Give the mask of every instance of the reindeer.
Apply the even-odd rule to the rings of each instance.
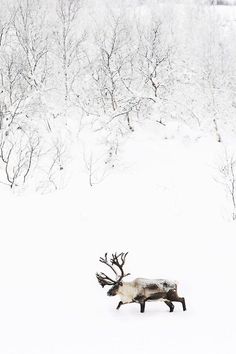
[[[140,312],[145,313],[145,305],[147,301],[163,301],[169,308],[172,313],[174,310],[174,306],[172,302],[181,302],[184,312],[186,309],[185,300],[183,297],[179,297],[177,293],[177,283],[175,282],[163,279],[155,279],[137,278],[129,282],[123,282],[123,279],[131,274],[129,273],[125,274],[123,269],[128,252],[123,254],[123,252],[119,254],[114,253],[109,261],[106,252],[104,258],[100,257],[99,261],[109,267],[115,275],[116,279],[112,279],[112,278],[103,273],[96,273],[97,280],[102,287],[107,286],[112,286],[107,293],[108,296],[112,296],[119,295],[121,301],[118,303],[117,310],[124,304],[135,303],[140,303]]]

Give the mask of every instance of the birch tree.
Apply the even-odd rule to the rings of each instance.
[[[166,43],[162,33],[162,24],[161,20],[156,20],[152,19],[150,24],[145,26],[144,29],[142,25],[138,28],[139,36],[138,61],[138,68],[141,77],[143,81],[143,85],[146,89],[149,94],[155,99],[160,95],[162,91],[167,89],[170,81],[171,57],[171,52],[172,48]]]
[[[79,69],[80,51],[80,47],[84,40],[86,35],[83,30],[79,35],[78,30],[78,17],[81,6],[80,0],[58,0],[56,12],[57,16],[57,24],[56,28],[54,32],[54,37],[57,49],[55,53],[59,58],[60,66],[62,71],[63,93],[66,108],[70,99],[70,94],[72,93],[75,82],[78,75]]]
[[[130,131],[134,131],[131,120],[133,116],[137,115],[140,109],[141,100],[136,91],[135,84],[135,51],[136,47],[130,34],[130,30],[121,15],[115,15],[111,13],[110,16],[108,26],[106,30],[102,29],[98,29],[95,37],[95,41],[97,49],[97,55],[90,66],[92,81],[92,87],[90,96],[94,110],[101,118],[97,120],[101,127],[108,128],[115,125],[120,127],[121,130],[125,129],[125,125]]]
[[[48,35],[46,32],[46,23],[45,19],[46,17],[45,10],[43,9],[39,0],[21,0],[17,6],[13,22],[14,30],[19,49],[18,56],[21,62],[20,73],[21,77],[29,87],[31,89],[40,90],[46,81],[49,69],[48,64]]]

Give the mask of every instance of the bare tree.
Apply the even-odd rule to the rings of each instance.
[[[214,9],[211,17],[209,16],[210,25],[205,23],[202,24],[202,30],[206,30],[203,37],[199,42],[199,46],[197,76],[194,77],[195,92],[195,105],[199,105],[202,111],[201,116],[202,114],[201,124],[215,135],[217,142],[223,142],[223,126],[228,123],[235,114],[235,108],[232,103],[234,94],[235,70],[235,65],[234,61],[235,53],[235,47],[232,45],[231,34],[234,38],[234,34],[229,32],[226,37],[221,31],[218,17],[214,16]],[[198,102],[196,103],[197,94],[200,90]]]
[[[4,165],[6,182],[2,181],[2,183],[7,184],[12,188],[20,186],[26,183],[28,178],[37,165],[40,154],[41,149],[40,144],[40,139],[37,133],[33,132],[30,134],[25,132],[21,129],[17,129],[19,130],[9,134],[6,139],[3,138],[3,134],[1,135],[0,146],[0,162]]]
[[[20,73],[21,77],[30,88],[30,89],[35,88],[36,90],[41,89],[42,85],[45,85],[49,70],[48,63],[48,35],[46,32],[46,17],[45,10],[43,9],[39,0],[21,0],[16,8],[13,23],[15,35],[18,43],[19,52],[18,53],[18,58],[20,62]]]
[[[86,152],[84,149],[83,155],[84,165],[88,175],[89,184],[91,187],[102,182],[107,175],[108,175],[109,171],[108,161],[107,160],[107,164],[104,162],[106,154],[102,153],[98,153],[95,151]]]
[[[134,53],[132,49],[130,36],[126,25],[121,16],[110,13],[110,17],[108,27],[106,30],[102,29],[97,29],[95,40],[98,54],[91,64],[90,68],[93,85],[92,88],[94,111],[98,113],[98,115],[106,115],[108,119],[106,120],[105,124],[109,124],[112,120],[120,117],[128,123],[128,127],[132,130],[130,119],[131,111],[135,111],[136,102],[136,98],[132,88],[134,81]]]
[[[4,18],[0,18],[0,48],[5,45],[6,41],[10,28],[12,19],[9,15],[5,9],[4,13],[8,15],[3,19]],[[3,7],[2,8],[3,10]]]
[[[139,39],[139,46],[137,54],[138,56],[138,68],[141,77],[143,81],[143,85],[148,88],[148,93],[150,93],[155,100],[169,83],[170,77],[170,69],[171,65],[170,60],[171,52],[171,48],[166,42],[162,32],[162,24],[161,20],[156,20],[152,19],[150,25],[146,25],[144,29],[139,23],[138,25]]]
[[[232,210],[232,219],[236,221],[236,159],[234,155],[230,154],[226,151],[225,150],[224,161],[219,168],[219,178],[217,178],[217,182],[218,182],[223,185],[224,188],[226,192],[226,194],[230,201],[232,206],[231,208]]]
[[[64,169],[64,164],[65,166],[64,160],[66,153],[66,148],[64,144],[57,138],[53,143],[52,152],[52,156],[50,160],[50,163],[48,173],[48,177],[49,181],[53,186],[56,191],[59,187],[59,182],[62,172]]]
[[[54,37],[56,44],[57,48],[56,53],[59,58],[63,74],[64,97],[65,105],[68,106],[69,94],[73,91],[73,87],[79,71],[79,65],[81,52],[80,47],[84,40],[86,35],[85,30],[80,34],[76,33],[75,26],[78,25],[78,17],[79,11],[81,7],[81,0],[58,0],[57,3],[57,10],[56,10],[58,22],[56,29],[54,32]]]

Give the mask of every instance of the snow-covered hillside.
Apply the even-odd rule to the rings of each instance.
[[[0,237],[0,354],[89,354],[120,353],[143,354],[160,351],[165,354],[235,354],[236,348],[234,325],[236,311],[232,300],[235,293],[236,201],[236,100],[235,91],[236,83],[235,6],[202,6],[194,1],[108,1],[89,0],[80,3],[76,0],[4,0],[1,5],[0,20]],[[163,302],[147,303],[145,314],[139,313],[139,304],[129,304],[116,310],[119,298],[108,297],[97,281],[95,273],[104,270],[98,258],[106,252],[124,252],[129,251],[125,268],[131,274],[126,280],[141,277],[178,280],[178,293],[186,299],[187,311],[183,312],[179,303],[172,314]]]
[[[169,130],[174,124],[193,129],[200,136],[211,135],[225,144],[229,135],[235,135],[236,129],[235,119],[236,109],[235,89],[236,85],[235,6],[204,6],[193,1],[188,2],[170,1],[102,1],[52,0],[48,1],[40,0],[5,0],[1,2],[0,24],[0,187],[4,190],[10,189],[15,193],[30,191],[46,193],[65,188],[74,172],[74,163],[88,170],[91,185],[95,184],[111,171],[120,159],[120,152],[127,137],[142,126],[146,120],[158,122],[161,130],[163,124]]]
[[[225,202],[221,186],[214,181],[215,166],[222,149],[221,145],[212,139],[190,139],[182,135],[173,139],[164,139],[155,126],[148,123],[127,140],[123,149],[122,164],[117,172],[107,177],[105,181],[91,188],[83,179],[86,175],[78,175],[68,189],[56,193],[42,196],[36,195],[18,197],[5,193],[1,193],[0,304],[0,353],[5,354],[27,354],[38,353],[63,354],[80,352],[85,354],[102,353],[147,353],[154,350],[167,354],[174,353],[235,353],[234,320],[236,315],[232,297],[236,290],[234,278],[236,240],[234,223],[222,217],[222,206]],[[176,304],[175,313],[169,313],[167,306],[162,303],[148,303],[144,314],[139,313],[139,305],[133,304],[124,306],[119,311],[115,310],[119,299],[106,297],[106,291],[99,286],[95,277],[95,271],[104,270],[97,260],[106,251],[129,251],[126,268],[131,274],[130,278],[140,277],[177,279],[179,283],[179,294],[186,297],[187,311],[183,312],[180,305]]]

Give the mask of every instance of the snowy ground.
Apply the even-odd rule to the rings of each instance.
[[[226,216],[224,194],[220,185],[214,181],[215,167],[224,148],[212,139],[172,135],[169,129],[168,139],[164,139],[165,131],[160,134],[160,127],[147,125],[134,133],[122,148],[120,167],[100,184],[90,188],[85,175],[75,175],[73,180],[64,191],[48,195],[15,196],[6,192],[1,192],[0,303],[0,354],[49,354],[137,353],[161,352],[167,354],[175,353],[234,354],[236,349],[234,295],[236,290],[235,277],[235,260],[236,232],[235,225]],[[130,279],[139,276],[153,278],[163,277],[179,280],[179,294],[186,297],[187,311],[183,312],[180,305],[176,304],[175,312],[171,314],[163,303],[147,303],[145,314],[140,314],[138,304],[127,305],[116,312],[117,298],[107,298],[105,290],[98,285],[94,273],[103,269],[97,259],[106,251],[129,251],[126,270],[131,272]]]

